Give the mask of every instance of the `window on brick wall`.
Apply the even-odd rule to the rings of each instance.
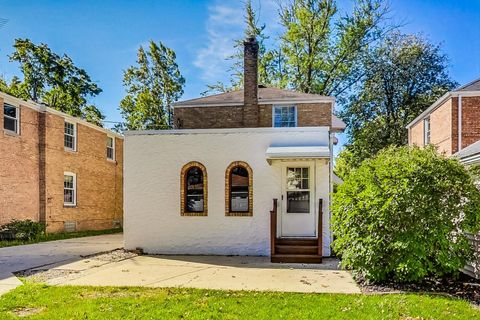
[[[426,118],[425,120],[424,118],[424,145],[426,145],[430,144],[430,118]]]
[[[64,205],[67,206],[76,206],[76,194],[77,196],[76,187],[76,174],[69,172],[65,172],[64,175]]]
[[[115,160],[115,141],[114,137],[111,137],[107,136],[107,144],[106,148],[107,158],[109,160]]]
[[[273,127],[296,127],[297,125],[297,110],[295,106],[274,106],[273,109],[273,116],[272,114],[273,122]]]
[[[76,151],[76,124],[65,121],[64,128],[64,146],[66,150],[72,151]]]
[[[3,111],[4,117],[4,129],[10,132],[12,132],[16,134],[19,134],[19,123],[20,109],[16,107],[9,104],[4,103]]]

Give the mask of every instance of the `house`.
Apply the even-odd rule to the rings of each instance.
[[[475,257],[474,261],[468,263],[462,270],[465,273],[480,280],[480,233],[475,235],[470,233],[468,236],[474,248],[475,252]],[[467,166],[480,166],[480,140],[479,142],[474,143],[455,154],[459,161]],[[479,189],[480,187],[480,179],[478,182]]]
[[[480,79],[474,81],[445,94],[416,118],[407,126],[408,132],[409,145],[413,145],[424,146],[428,144],[432,144],[436,146],[439,152],[443,153],[449,156],[458,152],[475,142],[480,140]]]
[[[100,229],[106,229],[118,226],[122,223],[123,207],[123,136],[40,104],[22,100],[0,92],[0,105],[3,110],[0,120],[0,184],[0,225],[6,224],[13,219],[22,220],[28,219],[46,223],[48,232]]]
[[[244,89],[180,102],[174,104],[174,117],[176,128],[172,130],[127,132],[125,139],[125,202],[124,240],[126,249],[142,248],[146,253],[165,254],[251,255],[271,256],[273,262],[321,262],[322,256],[330,256],[330,195],[332,188],[332,145],[336,141],[335,134],[344,130],[345,124],[333,115],[334,98],[320,95],[301,93],[258,85],[258,42],[251,38],[244,42]]]

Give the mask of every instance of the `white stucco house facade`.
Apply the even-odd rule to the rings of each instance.
[[[258,86],[257,61],[258,45],[253,38],[245,41],[245,89],[180,102],[174,105],[175,129],[158,131],[131,131],[125,133],[124,160],[124,239],[126,249],[142,248],[145,253],[160,254],[244,255],[271,256],[273,262],[321,262],[322,256],[329,256],[332,237],[330,229],[330,196],[332,189],[332,147],[336,141],[335,134],[345,129],[345,124],[333,115],[334,98]]]

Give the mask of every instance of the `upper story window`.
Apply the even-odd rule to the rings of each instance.
[[[20,109],[14,106],[4,103],[4,108],[3,106],[4,112],[3,111],[4,117],[4,129],[8,131],[12,132],[16,134],[19,134],[19,119],[20,113],[19,111]]]
[[[274,106],[273,109],[273,127],[296,127],[297,125],[297,111],[296,106]]]
[[[235,161],[226,169],[226,216],[253,216],[253,198],[252,200],[253,192],[252,188],[253,180],[252,171],[250,167],[247,163],[240,161]]]
[[[68,172],[64,172],[64,205],[67,206],[76,206],[76,174]]]
[[[181,175],[181,216],[207,216],[207,199],[208,201],[207,192],[207,175],[206,168],[199,162],[191,161],[182,168]]]
[[[426,118],[425,120],[424,118],[424,145],[426,145],[430,144],[431,141],[430,136],[431,136],[430,131],[431,131],[430,124],[430,118]]]
[[[64,128],[64,146],[66,150],[75,151],[76,151],[76,124],[65,121]]]
[[[114,137],[107,136],[107,144],[106,148],[107,158],[109,160],[115,160],[115,141]]]

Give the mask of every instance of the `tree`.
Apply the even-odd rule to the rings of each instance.
[[[363,58],[380,39],[392,28],[385,25],[388,9],[381,0],[356,0],[352,13],[342,15],[338,12],[335,0],[288,0],[279,4],[279,12],[280,24],[283,29],[278,40],[273,43],[271,48],[267,48],[266,41],[269,37],[264,34],[265,25],[259,25],[257,15],[251,6],[250,0],[246,5],[246,36],[252,35],[257,37],[260,46],[259,55],[259,79],[260,83],[282,88],[288,88],[307,93],[312,93],[336,96],[340,100],[359,82],[363,79],[364,73],[361,63]],[[234,89],[241,87],[243,74],[242,63],[243,42],[237,39],[236,43],[238,52],[234,56],[233,75],[230,81]]]
[[[342,258],[342,265],[368,281],[379,282],[390,280],[401,282],[419,281],[429,276],[439,277],[456,273],[472,258],[473,250],[464,231],[478,232],[480,225],[480,192],[475,185],[474,178],[479,169],[467,169],[455,159],[439,155],[433,147],[422,149],[415,147],[389,147],[374,157],[366,160],[356,169],[351,172],[333,195],[332,218],[332,230],[334,234],[333,248]]]
[[[176,62],[176,56],[173,50],[164,46],[161,42],[157,43],[150,41],[148,52],[141,45],[137,54],[137,64],[124,71],[124,77],[123,81],[127,94],[120,103],[120,110],[126,122],[121,129],[118,125],[117,129],[141,130],[154,129],[166,129],[171,127],[173,123],[172,110],[172,104],[180,98],[183,93],[183,89],[185,81]]]
[[[55,53],[45,44],[36,45],[28,39],[16,39],[14,45],[15,51],[9,56],[10,61],[14,61],[19,63],[23,78],[22,82],[18,77],[13,77],[9,84],[3,78],[0,82],[1,89],[8,93],[20,98],[32,100],[39,103],[45,103],[50,107],[74,116],[81,117],[100,126],[104,117],[100,111],[93,105],[87,104],[87,98],[96,96],[103,91],[90,79],[86,71],[76,66],[68,55],[61,56]]]
[[[356,167],[365,159],[374,155],[383,148],[390,145],[404,145],[408,143],[406,125],[446,92],[455,87],[456,83],[451,80],[447,72],[448,62],[447,57],[441,53],[439,46],[431,44],[425,39],[419,36],[405,35],[396,32],[389,35],[364,61],[365,79],[358,91],[354,93],[345,105],[340,115],[347,125],[349,142],[346,147],[347,151],[341,153],[340,158],[345,170],[349,167]]]

